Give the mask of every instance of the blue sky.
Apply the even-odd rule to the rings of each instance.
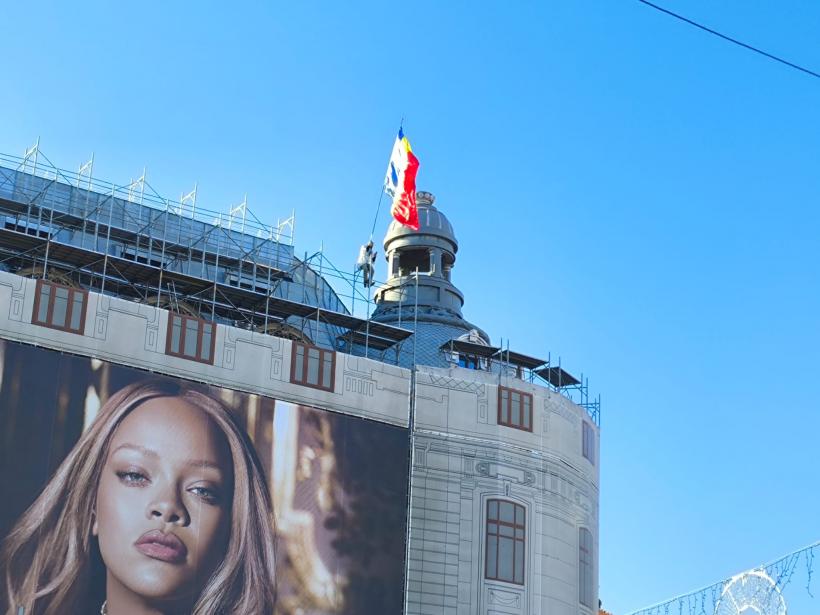
[[[820,82],[675,21],[633,0],[582,0],[544,3],[199,3],[185,7],[160,4],[11,3],[3,8],[0,79],[0,151],[19,154],[41,136],[43,150],[56,164],[73,169],[95,152],[95,175],[123,184],[147,167],[149,182],[164,195],[177,196],[199,182],[199,205],[224,212],[246,194],[257,216],[271,222],[296,210],[296,251],[315,252],[322,243],[331,262],[348,269],[369,236],[386,162],[400,118],[421,162],[418,188],[433,191],[462,243],[453,277],[466,296],[465,316],[514,349],[538,356],[561,356],[564,368],[589,376],[592,389],[603,396],[600,580],[603,605],[620,614],[729,576],[819,539],[820,488],[812,434],[820,428],[818,236],[820,189]],[[663,0],[664,6],[820,72],[820,4],[806,1]],[[384,206],[375,232],[380,239],[389,220]]]

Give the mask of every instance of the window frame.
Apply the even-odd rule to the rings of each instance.
[[[498,390],[497,415],[497,424],[527,432],[532,433],[534,429],[533,422],[534,413],[533,408],[534,402],[532,394],[516,389],[499,385]],[[513,394],[519,395],[519,415],[522,419],[521,423],[517,424],[512,420],[513,414]],[[504,392],[508,392],[508,404],[507,421],[503,420],[502,414],[503,406],[503,396]],[[525,426],[523,419],[524,413],[524,399],[529,399],[528,426]]]
[[[591,424],[587,420],[582,420],[582,456],[590,462],[593,466],[596,464],[595,443],[596,443],[595,432]]]
[[[183,314],[173,312],[169,312],[166,334],[166,348],[165,353],[168,355],[210,365],[214,365],[217,323],[212,321]],[[185,345],[187,329],[186,325],[188,321],[198,322],[196,347],[195,349],[196,357],[185,353]],[[202,345],[204,334],[204,325],[211,325],[211,334],[209,353],[209,359],[202,358]],[[178,351],[172,350],[173,334],[173,330],[175,319],[180,319],[180,334]]]
[[[479,356],[465,353],[458,353],[458,358],[457,365],[464,369],[479,370],[483,370],[481,359]]]
[[[88,304],[88,290],[76,288],[44,279],[38,279],[35,288],[35,295],[31,323],[36,325],[80,335],[84,335]],[[66,289],[68,293],[65,320],[65,325],[57,325],[52,323],[57,289]],[[72,315],[74,315],[75,299],[78,295],[82,297],[82,311],[78,328],[71,328]],[[48,305],[44,322],[38,318],[41,304],[43,287],[49,287]]]
[[[593,608],[594,587],[594,549],[592,533],[587,527],[579,527],[579,574],[578,578],[579,586],[579,603],[589,608]]]
[[[507,499],[489,498],[486,503],[486,513],[484,527],[485,565],[484,576],[485,580],[497,581],[522,586],[526,586],[527,511],[525,506],[516,502]],[[492,537],[499,538],[511,538],[513,543],[512,558],[512,574],[513,580],[498,577],[499,565],[499,540],[495,544],[495,571],[493,575],[490,574],[490,541]],[[500,509],[501,504],[511,504],[513,508],[513,523],[501,521]],[[516,557],[520,543],[521,552],[521,581],[516,581]],[[501,525],[512,528],[512,536],[501,536],[500,529]],[[491,519],[490,508],[494,502],[497,506],[498,515]],[[516,522],[517,514],[521,509],[523,519],[521,525]],[[496,528],[495,533],[491,533],[491,524],[495,524]],[[522,535],[520,539],[516,536],[517,530],[521,530]]]
[[[335,384],[336,351],[328,350],[313,345],[300,342],[292,340],[291,356],[290,382],[296,384],[329,392],[334,392]],[[308,368],[311,350],[318,351],[318,383],[313,383],[308,381]],[[323,368],[326,356],[330,356],[330,366],[329,383],[324,383],[323,372]],[[303,350],[302,355],[301,378],[297,378],[297,355],[300,348]]]

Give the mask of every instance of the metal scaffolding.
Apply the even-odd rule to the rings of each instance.
[[[74,172],[57,168],[41,151],[39,140],[20,157],[0,154],[0,269],[31,277],[42,278],[183,313],[192,316],[362,356],[399,361],[402,343],[416,331],[372,320],[372,290],[359,284],[357,269],[347,273],[331,263],[322,250],[298,259],[293,250],[295,212],[275,225],[265,225],[249,210],[247,197],[224,213],[206,210],[197,204],[198,185],[175,201],[161,197],[149,182],[146,170],[127,184],[119,185],[93,178],[94,154]],[[586,378],[577,379],[557,365],[502,348],[472,349],[485,368],[534,381],[534,377],[586,409],[593,420],[600,425],[600,396],[590,400]],[[456,357],[466,342],[454,340],[440,350]]]
[[[324,278],[333,275],[350,284],[352,297],[356,297],[355,281],[330,265],[321,252],[300,260],[292,249],[295,213],[274,225],[263,224],[248,207],[247,197],[226,213],[209,211],[197,205],[197,186],[177,201],[162,198],[147,181],[147,171],[123,186],[93,178],[93,156],[75,172],[59,169],[41,152],[39,141],[21,157],[0,155],[0,267],[21,275],[49,279],[231,325],[306,341],[327,348],[340,349],[340,339],[364,337],[367,343],[391,346],[410,336],[413,332],[352,316],[334,288]]]
[[[462,339],[452,339],[441,345],[439,349],[450,363],[504,375],[513,376],[532,383],[537,378],[539,382],[556,392],[561,394],[585,409],[595,424],[600,426],[601,413],[601,402],[600,395],[590,399],[588,379],[583,376],[577,378],[562,368],[560,356],[555,364],[549,354],[546,360],[533,357],[510,350],[509,346],[505,349]]]

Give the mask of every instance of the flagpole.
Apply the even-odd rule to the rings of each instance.
[[[372,227],[369,240],[372,241],[380,210],[381,203],[383,199],[385,187],[383,183],[380,190],[380,195],[377,208]]]

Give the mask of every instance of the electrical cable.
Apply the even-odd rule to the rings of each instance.
[[[646,0],[637,0],[648,6],[673,17],[725,40],[780,63],[814,77],[820,79],[820,74],[811,70],[769,53],[753,46],[723,34],[674,12]]]

